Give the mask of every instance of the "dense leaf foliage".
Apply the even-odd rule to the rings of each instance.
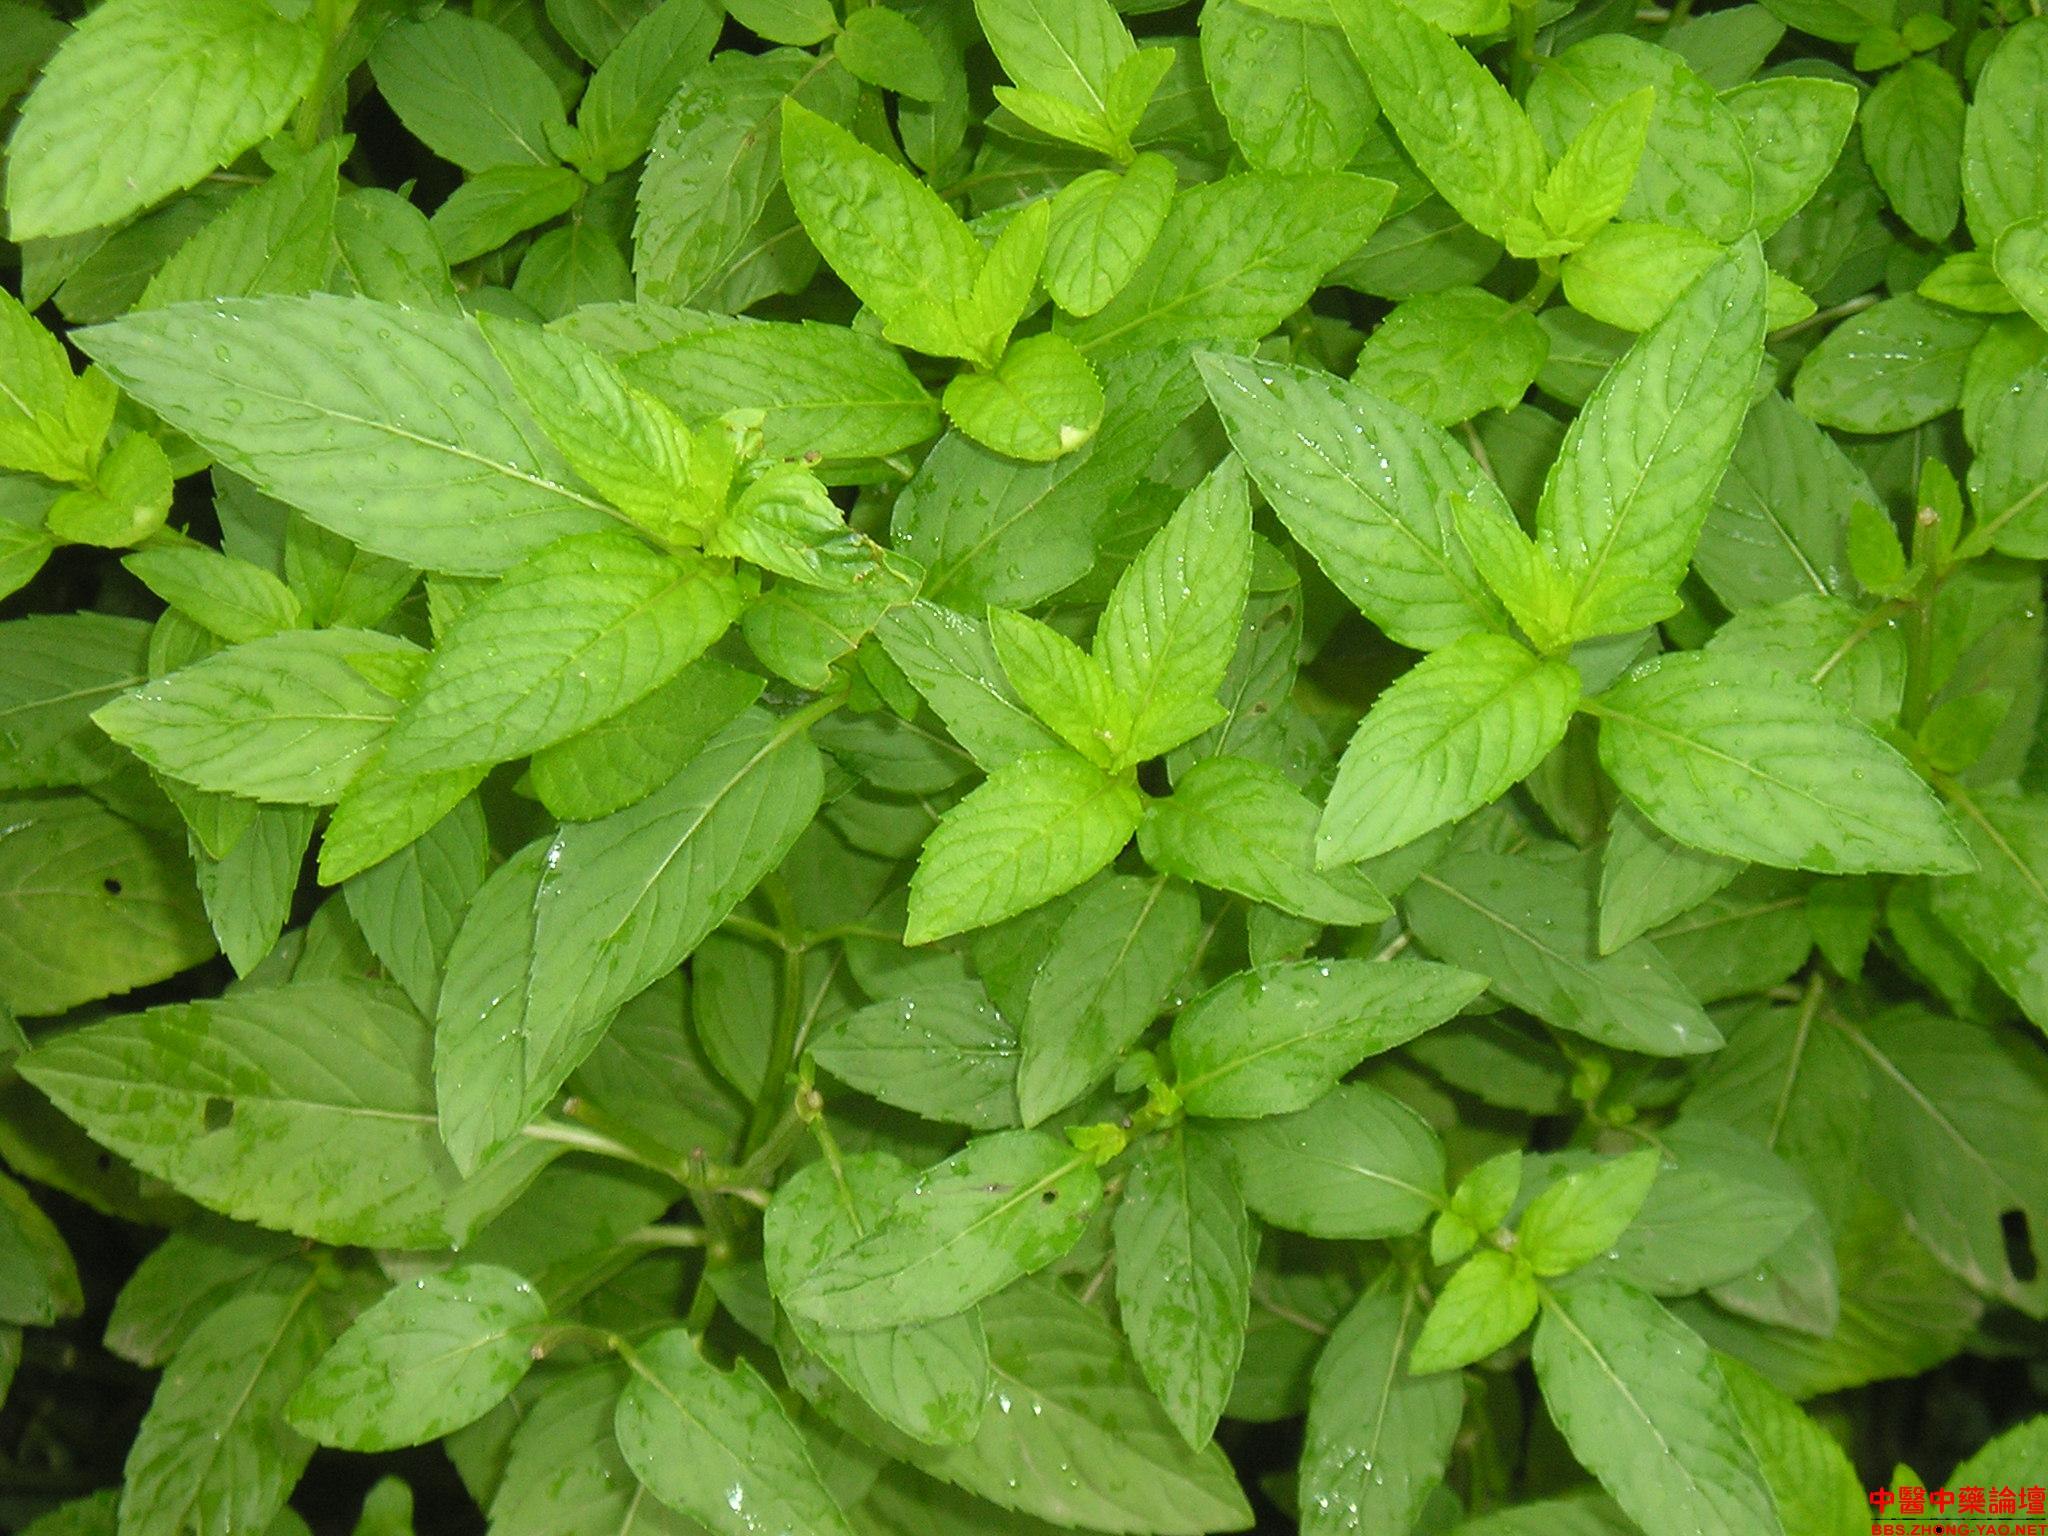
[[[2048,634],[2048,19],[2006,0],[698,0],[0,0],[8,288],[0,291],[0,1389],[0,1526],[47,1536],[409,1536],[1027,1536],[1297,1529],[1311,1536],[1855,1536],[1878,1511],[2037,1516],[2048,1471]]]

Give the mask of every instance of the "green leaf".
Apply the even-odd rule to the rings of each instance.
[[[1846,561],[1845,531],[1851,508],[1859,500],[1876,504],[1878,497],[1865,475],[1826,434],[1781,395],[1772,392],[1752,406],[1699,537],[1693,567],[1725,605],[1735,612],[1805,594],[1850,595],[1855,590]]]
[[[771,42],[800,46],[811,46],[830,36],[838,27],[830,0],[739,0],[739,4],[729,7],[734,17],[749,29]]]
[[[473,174],[504,166],[556,164],[555,146],[568,129],[559,92],[543,70],[511,36],[482,20],[446,10],[419,21],[399,23],[385,31],[369,57],[378,90],[407,128],[436,154]]]
[[[192,184],[276,132],[313,81],[321,45],[311,26],[289,20],[260,0],[113,0],[84,19],[61,44],[24,106],[9,145],[8,209],[12,239],[19,241],[68,235],[114,223]]]
[[[1246,1211],[1229,1146],[1202,1129],[1182,1125],[1140,1147],[1114,1218],[1118,1314],[1137,1360],[1183,1438],[1196,1449],[1208,1442],[1227,1401],[1243,1348],[1258,1237]]]
[[[1178,1092],[1190,1114],[1221,1118],[1249,1118],[1293,1111],[1311,1104],[1362,1059],[1390,1049],[1442,1023],[1482,991],[1484,979],[1444,966],[1415,962],[1305,961],[1257,967],[1221,982],[1188,1005],[1175,1020],[1171,1040]]]
[[[1277,17],[1240,0],[1219,0],[1203,8],[1200,24],[1203,70],[1240,150],[1253,169],[1282,172],[1335,171],[1347,167],[1361,147],[1378,111],[1373,94],[1343,34],[1333,27]]]
[[[1547,156],[1527,116],[1502,85],[1473,56],[1438,27],[1394,0],[1340,0],[1332,7],[1402,145],[1440,195],[1478,232],[1502,240],[1516,221],[1535,218],[1535,198],[1548,171]]]
[[[1994,258],[1997,276],[2013,300],[2017,300],[2038,326],[2048,315],[2048,214],[2010,225],[1998,239]]]
[[[1801,411],[1821,425],[1861,433],[1895,432],[1933,420],[1959,404],[1970,353],[1986,331],[1983,318],[1954,312],[1911,295],[1886,300],[1838,325],[1801,363],[1792,396]]]
[[[1641,1292],[1622,1282],[1595,1278],[1547,1294],[1535,1341],[1534,1362],[1547,1407],[1573,1451],[1649,1536],[1779,1536],[1785,1530],[1731,1393],[1711,1352],[1696,1334]]]
[[[150,627],[135,619],[95,613],[32,615],[0,626],[0,790],[85,786],[106,779],[118,770],[123,759],[90,719],[97,707],[147,679]]]
[[[1519,1255],[1486,1249],[1460,1266],[1440,1290],[1409,1355],[1408,1370],[1419,1375],[1455,1369],[1484,1359],[1518,1338],[1535,1318],[1540,1304],[1539,1289],[1529,1263]]]
[[[160,772],[210,791],[314,806],[338,799],[399,711],[399,701],[380,683],[392,680],[382,668],[417,666],[422,653],[401,639],[366,630],[289,631],[225,650],[133,690],[96,711],[93,718],[102,729]]]
[[[1670,838],[1625,801],[1615,809],[1602,859],[1599,898],[1599,951],[1610,954],[1712,896],[1742,871],[1742,862],[1686,846]]]
[[[887,339],[922,352],[962,356],[992,365],[1016,317],[988,324],[974,302],[976,285],[990,257],[963,221],[927,186],[841,128],[790,99],[782,106],[782,160],[785,185],[807,233],[846,284],[881,318]]]
[[[197,885],[220,948],[239,977],[249,975],[271,951],[288,920],[315,824],[315,813],[308,807],[264,805],[255,807],[249,826],[220,858],[210,856],[196,836],[190,840]]]
[[[1520,644],[1498,636],[1472,633],[1428,657],[1381,694],[1347,746],[1317,832],[1315,856],[1320,867],[1348,864],[1386,852],[1490,803],[1533,770],[1562,739],[1579,697],[1579,676],[1568,663],[1538,657]]]
[[[341,1244],[381,1247],[445,1247],[462,1241],[531,1179],[553,1152],[536,1144],[510,1150],[464,1182],[438,1143],[431,1091],[429,1030],[394,988],[336,980],[241,991],[232,997],[124,1016],[55,1038],[21,1061],[22,1073],[105,1146],[200,1202],[240,1219]]]
[[[286,1422],[283,1407],[329,1341],[314,1282],[302,1265],[295,1265],[269,1283],[230,1298],[208,1315],[172,1357],[129,1451],[119,1506],[120,1531],[189,1531],[212,1536],[266,1528],[280,1511],[314,1448]]]
[[[1465,634],[1502,628],[1500,610],[1455,531],[1450,505],[1455,496],[1496,499],[1499,493],[1466,454],[1436,428],[1358,385],[1304,370],[1211,356],[1199,359],[1209,391],[1237,452],[1290,533],[1355,605],[1399,643],[1422,649],[1439,648]]]
[[[142,550],[123,559],[122,566],[171,606],[230,643],[248,642],[297,625],[302,613],[300,601],[284,583],[264,568],[230,558],[198,545]]]
[[[1716,1360],[1786,1528],[1822,1536],[1859,1536],[1869,1525],[1870,1507],[1862,1481],[1839,1443],[1792,1400],[1773,1387],[1760,1373],[1738,1360],[1722,1354]],[[1960,1469],[1953,1481],[1960,1487],[1971,1482]]]
[[[685,959],[769,870],[779,864],[815,812],[821,794],[823,765],[803,733],[750,708],[652,796],[600,820],[570,824],[532,843],[497,870],[477,894],[449,953],[435,1030],[434,1077],[443,1134],[458,1163],[471,1168],[533,1117],[595,1044],[611,1012]]]
[[[1728,465],[1753,388],[1762,346],[1764,268],[1758,247],[1747,242],[1700,279],[1608,374],[1569,429],[1537,508],[1538,539],[1573,579],[1571,631],[1577,637],[1626,632],[1669,614],[1716,485]]]
[[[527,1374],[548,1308],[527,1280],[503,1268],[480,1264],[458,1266],[395,1288],[357,1318],[297,1388],[286,1409],[293,1426],[320,1443],[360,1451],[379,1451],[426,1443],[470,1422],[497,1405]]]
[[[1159,154],[1142,154],[1120,173],[1106,170],[1088,172],[1072,180],[1052,201],[1047,246],[1041,276],[1046,292],[1061,309],[1079,318],[1098,313],[1128,284],[1157,240],[1175,195],[1178,177],[1172,162]]]
[[[1303,1536],[1346,1536],[1351,1533],[1412,1529],[1426,1501],[1442,1480],[1463,1413],[1463,1390],[1456,1376],[1421,1377],[1408,1372],[1406,1359],[1421,1321],[1412,1295],[1368,1290],[1335,1328],[1315,1365],[1299,1479]]]
[[[1977,790],[1954,785],[1948,791],[1979,867],[1976,873],[1937,880],[1929,889],[1934,912],[2031,1020],[2048,1028],[2048,973],[2044,973],[2043,956],[2048,953],[2048,806],[2038,797],[2005,790]]]
[[[703,0],[665,0],[634,21],[599,62],[577,107],[578,166],[601,176],[627,168],[647,150],[663,112],[691,74],[703,67],[723,23],[719,8]]]
[[[0,1174],[0,1320],[15,1326],[46,1326],[82,1310],[83,1298],[74,1260],[60,1233],[20,1184]]]
[[[1646,1148],[1569,1173],[1541,1191],[1528,1205],[1517,1224],[1517,1253],[1537,1276],[1553,1277],[1581,1267],[1613,1248],[1642,1207],[1660,1170],[1660,1154],[1655,1148]]]
[[[2034,559],[2048,554],[2048,458],[2032,431],[2033,425],[2048,416],[2048,372],[2034,370],[2021,376],[1991,407],[1982,435],[1983,449],[1972,465],[1969,476],[1971,496],[1978,520],[1969,538],[1972,549],[1988,545],[2006,553]]]
[[[1931,790],[1895,751],[1812,688],[1782,676],[1757,676],[1755,667],[1739,655],[1709,652],[1663,658],[1600,696],[1600,756],[1606,771],[1654,824],[1680,842],[1728,857],[1832,873],[1887,870],[1961,873],[1975,861]]]
[[[1545,227],[1560,240],[1581,246],[1619,213],[1632,188],[1643,154],[1655,99],[1654,86],[1634,90],[1598,110],[1574,136],[1534,195],[1533,204]]]
[[[1754,196],[1753,228],[1764,238],[1774,233],[1814,196],[1836,161],[1857,119],[1861,99],[1855,87],[1844,81],[1781,76],[1744,84],[1721,98],[1740,125],[1752,168]]]
[[[24,1016],[56,1015],[88,1002],[163,980],[207,959],[215,948],[197,897],[182,842],[119,817],[84,795],[10,798],[0,838],[0,1005]]]
[[[932,602],[920,601],[893,610],[878,625],[877,632],[891,659],[902,669],[951,732],[985,770],[993,771],[1027,754],[1057,749],[1059,740],[1027,710],[1012,690],[986,625]]]
[[[1618,1273],[1657,1295],[1683,1294],[1730,1282],[1761,1268],[1819,1211],[1798,1174],[1749,1136],[1705,1119],[1689,1115],[1660,1134],[1660,1150],[1668,1160],[1658,1173],[1643,1207],[1612,1250]]]
[[[989,633],[1006,675],[1022,701],[1072,748],[1102,768],[1113,769],[1125,751],[1130,737],[1130,705],[1119,695],[1106,667],[1068,638],[1045,623],[998,607],[989,609]]]
[[[992,1404],[973,1443],[957,1448],[906,1447],[906,1457],[929,1474],[1063,1530],[1081,1529],[1176,1536],[1247,1528],[1253,1519],[1221,1448],[1189,1449],[1146,1383],[1120,1334],[1104,1317],[1055,1285],[1027,1282],[992,1297],[981,1307],[990,1349]],[[983,1510],[961,1532],[991,1530]],[[1065,1467],[1058,1476],[1044,1476],[1046,1467]],[[1019,1528],[1039,1536],[1036,1524]]]
[[[1233,175],[1186,190],[1175,198],[1157,237],[1133,278],[1094,315],[1065,329],[1072,341],[1090,353],[1125,352],[1175,341],[1199,341],[1209,346],[1258,339],[1301,305],[1334,267],[1359,249],[1378,226],[1392,198],[1392,184],[1361,176],[1335,172],[1295,175],[1256,173]]]
[[[1121,110],[1113,85],[1117,73],[1138,51],[1130,33],[1108,0],[976,0],[975,12],[1000,65],[1017,86],[1066,104],[1100,126],[1104,149],[1126,144],[1137,118]]]
[[[1026,911],[1078,885],[1109,863],[1129,840],[1141,821],[1143,802],[1135,787],[1068,752],[1029,753],[996,770],[983,785],[949,811],[926,839],[911,886],[906,943],[924,943]]]
[[[159,268],[135,306],[144,309],[208,298],[267,294],[305,294],[323,287],[333,260],[339,165],[348,149],[347,140],[331,140],[280,169],[271,179],[243,194]]]
[[[342,895],[371,953],[424,1014],[432,1015],[448,954],[468,903],[486,879],[489,856],[488,829],[479,799],[467,797],[423,835],[378,864],[345,882]]]
[[[429,774],[502,762],[554,745],[620,712],[675,677],[721,635],[739,612],[738,592],[718,565],[689,554],[661,555],[621,532],[600,532],[561,541],[535,552],[462,612],[437,645],[414,694],[389,730],[380,771],[390,774]]]
[[[418,566],[470,574],[494,574],[553,539],[607,525],[602,505],[571,486],[567,466],[528,421],[473,323],[365,300],[320,296],[245,299],[151,311],[77,334],[79,341],[125,389],[197,441],[222,464],[356,544]]]
[[[1161,531],[1149,540],[1119,579],[1105,606],[1094,640],[1094,652],[1135,717],[1126,760],[1142,760],[1168,750],[1214,722],[1215,698],[1234,651],[1248,588],[1252,553],[1249,494],[1242,468],[1227,460],[1191,491]]]
[[[1147,881],[1113,875],[1087,891],[1062,920],[1031,985],[1020,1027],[1020,1052],[1016,1088],[1021,1119],[1028,1127],[1059,1111],[1101,1080],[1151,1023],[1196,952],[1201,937],[1201,912],[1194,895],[1166,880]]]
[[[1284,1229],[1330,1239],[1396,1237],[1419,1230],[1444,1199],[1444,1151],[1433,1130],[1413,1109],[1365,1082],[1339,1085],[1300,1111],[1241,1122],[1227,1128],[1242,1171],[1244,1200],[1262,1220]]]
[[[797,1338],[892,1426],[926,1443],[955,1444],[972,1438],[983,1419],[989,1384],[988,1347],[978,1315],[965,1314],[875,1331],[828,1329],[797,1313],[788,1314]],[[768,1283],[781,1296],[865,1237],[916,1182],[916,1173],[887,1153],[869,1153],[846,1158],[837,1168],[825,1162],[812,1163],[781,1184],[763,1222]]]
[[[1138,843],[1148,863],[1162,872],[1243,895],[1313,922],[1355,925],[1375,922],[1390,914],[1390,908],[1365,876],[1357,871],[1317,872],[1314,855],[1318,809],[1277,771],[1242,758],[1220,757],[1199,760],[1179,777],[1171,797],[1149,802]]]
[[[297,1243],[288,1237],[208,1217],[169,1235],[134,1269],[115,1299],[103,1337],[108,1350],[138,1365],[161,1367],[213,1310],[294,1252]]]
[[[780,1298],[791,1311],[831,1328],[875,1329],[950,1317],[1063,1255],[1078,1240],[1101,1196],[1101,1182],[1090,1161],[1048,1134],[1015,1131],[979,1138],[950,1158],[925,1170],[860,1241],[812,1271]]]
[[[1896,212],[1914,232],[1931,241],[1944,242],[1955,227],[1962,206],[1961,164],[1965,130],[1965,103],[1953,75],[1930,59],[1913,59],[1885,76],[1863,101],[1859,115],[1861,147],[1870,170]]]
[[[834,43],[834,56],[853,75],[869,83],[921,101],[935,101],[946,95],[947,80],[930,43],[914,22],[894,11],[880,6],[852,9]]]
[[[1979,247],[1991,246],[2010,224],[2048,214],[2048,122],[2041,113],[2037,84],[2048,63],[2048,26],[2032,18],[2008,29],[1978,75],[1965,126],[1962,167],[1964,205],[1971,234]]]
[[[1102,419],[1104,405],[1101,385],[1086,358],[1065,338],[1048,334],[1014,340],[991,371],[957,375],[944,392],[944,406],[954,425],[976,441],[996,451],[1030,461],[1048,461],[1074,451],[1092,438]]]
[[[965,981],[920,988],[903,997],[872,1003],[825,1026],[814,1035],[807,1048],[815,1061],[839,1079],[879,1100],[935,1120],[985,1129],[1016,1125],[1017,1030],[993,1006],[980,982]]]
[[[1476,288],[1454,287],[1402,302],[1373,332],[1360,352],[1357,376],[1393,404],[1413,412],[1434,425],[1448,427],[1492,409],[1510,410],[1519,402],[1544,365],[1551,343],[1533,313]]]
[[[1447,860],[1421,875],[1402,900],[1410,927],[1432,954],[1490,977],[1491,989],[1503,999],[1553,1025],[1621,1049],[1662,1056],[1696,1055],[1719,1047],[1723,1037],[1652,944],[1640,939],[1604,956],[1596,949],[1588,862],[1566,866],[1474,852]]]
[[[751,1536],[765,1528],[848,1536],[851,1530],[834,1496],[812,1462],[804,1440],[756,1369],[744,1360],[721,1372],[704,1359],[696,1339],[684,1328],[674,1326],[634,1346],[626,1358],[633,1373],[618,1401],[615,1424],[618,1445],[635,1476],[663,1503],[721,1536]]]

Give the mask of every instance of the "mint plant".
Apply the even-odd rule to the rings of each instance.
[[[8,288],[0,291],[0,1498],[0,1522],[44,1536],[1193,1533],[1297,1529],[1311,1536],[1846,1536],[1889,1518],[2038,1516],[2048,1468],[2048,765],[2041,568],[2048,544],[2048,22],[2011,0],[1776,0],[1711,8],[1537,0],[0,0]]]

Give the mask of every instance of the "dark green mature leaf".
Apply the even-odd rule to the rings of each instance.
[[[827,1025],[812,1037],[808,1048],[813,1059],[836,1077],[883,1101],[941,1121],[984,1129],[1016,1125],[1016,1082],[1019,1057],[1016,1027],[995,1010],[980,982],[961,982],[920,989],[905,996],[871,1004]]]
[[[125,1016],[56,1037],[20,1062],[21,1073],[107,1147],[202,1203],[243,1220],[341,1243],[402,1248],[457,1245],[532,1179],[554,1152],[536,1143],[511,1148],[463,1180],[440,1145],[433,1108],[430,1031],[395,989],[367,982],[327,980],[241,992],[229,998]]]
[[[1418,1230],[1444,1201],[1444,1150],[1426,1121],[1396,1099],[1364,1082],[1335,1087],[1306,1109],[1232,1125],[1229,1135],[1243,1173],[1244,1198],[1258,1216],[1276,1226],[1325,1238],[1371,1238],[1397,1236]]]
[[[426,1442],[468,1423],[498,1404],[526,1374],[548,1310],[545,1302],[522,1276],[490,1265],[462,1265],[398,1287],[358,1317],[297,1388],[286,1410],[293,1426],[321,1443],[370,1452]]]
[[[1191,1114],[1230,1119],[1272,1115],[1306,1107],[1363,1058],[1386,1051],[1440,1024],[1484,990],[1484,977],[1426,962],[1308,961],[1259,967],[1223,981],[1188,1005],[1175,1021],[1171,1039],[1179,1094]]]
[[[635,1476],[672,1509],[725,1536],[749,1536],[766,1528],[844,1536],[851,1530],[832,1493],[813,1464],[805,1442],[757,1371],[744,1360],[725,1372],[708,1363],[690,1332],[677,1326],[642,1342],[626,1357],[633,1373],[618,1401],[615,1420],[618,1445]]]
[[[925,1170],[860,1241],[811,1272],[781,1298],[792,1311],[829,1327],[873,1329],[954,1316],[1018,1278],[1060,1257],[1079,1237],[1101,1196],[1101,1183],[1090,1162],[1051,1136],[1028,1130],[979,1138],[951,1158]]]
[[[1535,1367],[1551,1414],[1573,1450],[1649,1536],[1693,1532],[1708,1536],[1785,1531],[1730,1391],[1710,1350],[1700,1338],[1646,1295],[1623,1282],[1594,1278],[1547,1294],[1535,1344]]]

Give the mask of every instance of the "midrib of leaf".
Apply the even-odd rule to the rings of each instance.
[[[1590,1338],[1559,1304],[1544,1291],[1542,1301],[1549,1314],[1576,1339],[1635,1416],[1656,1441],[1660,1458],[1677,1470],[1696,1497],[1703,1491],[1698,1481],[1633,1392]]]
[[[1939,786],[1970,820],[1982,830],[1998,852],[2018,873],[2035,901],[2048,909],[2048,889],[1960,782],[1947,775],[1941,775],[1937,780]]]
[[[688,1404],[658,1375],[648,1368],[634,1351],[622,1347],[619,1352],[631,1370],[649,1384],[668,1402],[676,1414],[692,1426],[716,1447],[725,1463],[746,1480],[755,1469],[726,1444],[727,1437],[713,1425],[693,1412]]]
[[[1806,897],[1802,894],[1752,904],[1738,908],[1716,911],[1690,923],[1682,917],[1659,927],[1651,935],[1652,939],[1696,934],[1746,921],[1772,912],[1800,908],[1806,905]]]
[[[1064,472],[1018,506],[1012,515],[995,524],[965,550],[952,559],[933,566],[923,589],[923,596],[935,598],[946,591],[955,577],[992,545],[1002,538],[1017,524],[1036,511],[1046,499],[1063,488],[1092,456],[1095,446],[1101,440],[1099,434],[1079,449],[1057,461]]]
[[[351,1117],[425,1126],[437,1124],[432,1113],[384,1109],[338,1101],[309,1100],[290,1095],[240,1091],[229,1095],[203,1090],[187,1089],[158,1082],[151,1086],[163,1100],[204,1102],[218,1097],[231,1097],[234,1102],[343,1115]],[[87,1074],[81,1071],[53,1071],[43,1067],[36,1075],[39,1080],[68,1080],[85,1085],[125,1083],[132,1085],[132,1076],[113,1077]]]
[[[1046,20],[1042,6],[1034,6],[1034,15],[1045,37],[1053,46],[1083,89],[1098,115],[1107,123],[1108,117],[1107,104],[1064,41],[1059,30]]]
[[[1440,1196],[1386,1172],[1347,1161],[1339,1157],[1310,1148],[1297,1154],[1305,1163],[1318,1164],[1369,1180],[1381,1183],[1418,1197],[1434,1206],[1440,1202]]]
[[[40,695],[0,709],[0,729],[4,729],[4,723],[19,715],[47,709],[103,694],[109,695],[123,693],[148,681],[146,674],[132,674],[112,682],[75,689],[64,694]]]
[[[1585,962],[1552,947],[1504,914],[1489,907],[1426,871],[1417,877],[1418,881],[1429,885],[1467,906],[1496,925],[1590,982],[1597,984],[1600,979],[1593,967]]]
[[[1274,1054],[1287,1051],[1318,1040],[1356,1024],[1368,1022],[1363,1013],[1348,1013],[1333,1022],[1293,1034],[1238,1056],[1202,1075],[1181,1081],[1177,1086],[1182,1097],[1219,1079],[1244,1070],[1251,1065]]]
[[[1796,1019],[1795,1034],[1789,1059],[1764,1142],[1767,1149],[1776,1152],[1793,1094],[1797,1086],[1812,1028],[1823,994],[1820,978],[1816,975],[1810,983]]]

